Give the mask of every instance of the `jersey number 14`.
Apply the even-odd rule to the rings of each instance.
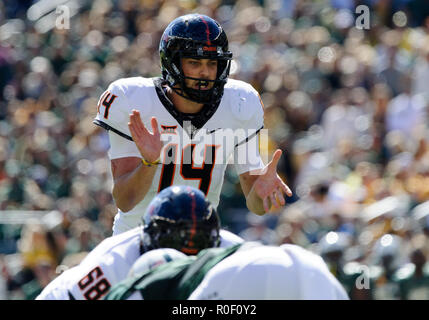
[[[207,196],[210,186],[212,178],[212,174],[216,158],[216,149],[220,146],[216,145],[205,145],[203,165],[197,168],[194,163],[194,156],[195,144],[189,144],[183,148],[181,157],[180,168],[180,175],[186,180],[199,180],[199,189]],[[177,160],[177,154],[178,144],[170,144],[164,148],[164,162],[161,173],[158,192],[172,185],[173,185],[174,178]]]

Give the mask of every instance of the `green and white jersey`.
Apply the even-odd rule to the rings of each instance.
[[[105,298],[111,300],[125,299],[132,300],[138,299],[151,300],[185,300],[250,300],[279,299],[286,300],[309,299],[313,300],[348,299],[348,296],[338,281],[329,271],[325,263],[320,257],[309,251],[294,245],[268,246],[252,242],[247,242],[228,248],[213,248],[202,251],[196,256],[190,256],[164,264],[148,272],[129,278],[113,287]],[[145,259],[144,255],[139,259]]]
[[[170,262],[136,276],[127,279],[112,288],[105,299],[110,300],[143,299],[148,300],[182,300],[187,299],[192,292],[196,289],[201,282],[208,271],[218,263],[238,250],[243,245],[239,244],[228,248],[214,248],[203,250],[196,256],[190,256]]]

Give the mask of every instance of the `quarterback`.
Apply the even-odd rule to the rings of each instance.
[[[213,247],[229,247],[242,242],[241,238],[225,230],[220,230],[220,224],[217,212],[198,189],[186,186],[174,186],[165,189],[152,200],[144,217],[143,225],[116,236],[109,237],[101,242],[95,249],[90,252],[80,264],[64,272],[47,285],[36,299],[41,300],[98,300],[103,298],[113,285],[126,278],[128,274],[133,274],[133,265],[142,254],[158,248],[171,248],[165,257],[166,261],[173,260],[186,254],[195,254],[204,248]],[[149,270],[159,264],[157,256],[148,255],[144,265]],[[134,268],[138,267],[141,271],[142,264],[136,264]]]
[[[331,274],[322,258],[307,250],[295,245],[285,244],[281,246],[268,246],[255,242],[246,242],[226,248],[211,248],[203,250],[196,256],[179,257],[173,261],[162,264],[150,270],[146,268],[119,283],[111,289],[105,299],[110,300],[208,300],[349,300],[347,293],[335,277]],[[142,255],[136,263],[142,265],[148,257]]]
[[[264,112],[260,96],[251,85],[242,81],[228,79],[232,54],[228,49],[227,36],[218,22],[205,15],[191,14],[174,19],[167,27],[162,36],[159,47],[162,77],[158,78],[137,77],[120,79],[112,83],[100,97],[94,122],[108,131],[110,143],[109,156],[111,162],[113,181],[112,194],[118,209],[113,228],[114,235],[131,229],[137,225],[151,200],[158,192],[172,185],[187,185],[199,188],[216,209],[218,204],[226,167],[231,160],[238,174],[248,209],[257,214],[264,214],[272,208],[277,209],[286,204],[284,195],[291,196],[291,191],[278,175],[276,169],[282,150],[276,150],[271,161],[266,165],[262,162],[258,147],[259,133],[264,124]]]

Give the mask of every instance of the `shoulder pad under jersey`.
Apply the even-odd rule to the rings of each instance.
[[[154,92],[154,88],[153,80],[149,78],[136,77],[130,78],[122,78],[111,83],[105,92],[101,95],[97,105],[97,113],[93,123],[102,127],[107,130],[110,130],[130,140],[132,140],[128,127],[129,117],[133,109],[139,110],[142,118],[146,118],[151,114],[152,102],[151,98]]]
[[[249,84],[240,80],[229,79],[224,89],[224,96],[231,109],[232,116],[240,121],[244,128],[260,129],[263,125],[263,117],[264,113],[262,101],[257,91]]]

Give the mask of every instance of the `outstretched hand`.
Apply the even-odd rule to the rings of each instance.
[[[151,120],[152,132],[148,131],[144,125],[141,119],[139,111],[133,109],[132,114],[130,114],[130,122],[128,122],[128,126],[130,130],[133,139],[142,156],[146,161],[151,162],[156,161],[160,156],[161,150],[163,146],[161,139],[157,121],[155,117],[152,117]]]
[[[265,212],[269,212],[271,208],[275,210],[280,209],[280,206],[284,206],[286,202],[285,201],[284,194],[290,197],[292,193],[290,189],[283,181],[277,173],[277,165],[282,153],[281,149],[277,149],[274,153],[272,159],[265,167],[260,175],[255,181],[253,187],[255,192],[258,197],[262,199]]]

